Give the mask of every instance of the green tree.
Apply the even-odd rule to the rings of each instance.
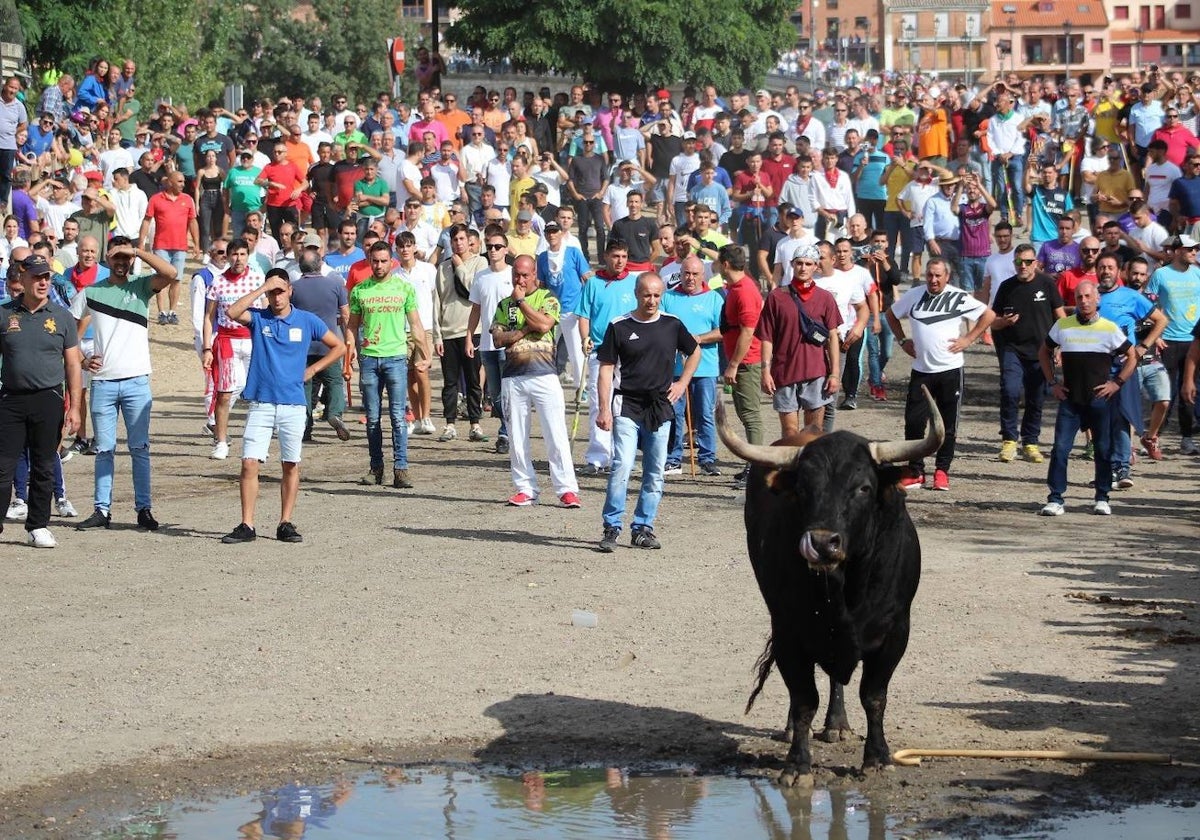
[[[224,68],[226,79],[242,82],[252,95],[318,94],[326,98],[335,91],[340,91],[355,99],[370,101],[378,91],[389,88],[386,38],[395,34],[395,8],[363,0],[313,0],[309,17],[299,17],[293,14],[295,6],[291,0],[261,0],[246,11],[248,18]]]
[[[447,41],[490,62],[508,58],[517,69],[539,72],[558,71],[577,75],[611,89],[627,89],[672,82],[712,83],[722,90],[757,84],[774,64],[779,54],[794,42],[795,32],[786,17],[794,9],[794,0],[713,0],[700,6],[690,0],[462,0],[456,4],[462,16],[447,32]]]

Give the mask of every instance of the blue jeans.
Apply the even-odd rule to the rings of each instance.
[[[643,476],[632,523],[632,529],[652,528],[661,499],[664,481],[663,475],[671,424],[665,422],[653,433],[640,424],[628,418],[616,416],[613,425],[613,458],[602,515],[603,526],[621,528],[624,516],[629,479],[636,459],[639,441],[643,452]]]
[[[499,437],[507,437],[507,427],[503,410],[501,386],[502,349],[492,351],[479,351],[486,378],[486,394],[493,404],[492,416],[500,419]]]
[[[868,330],[867,337],[868,369],[869,384],[878,387],[883,386],[883,373],[893,353],[894,337],[886,317],[880,317],[881,329],[878,335]]]
[[[1067,485],[1068,458],[1078,432],[1085,422],[1091,431],[1094,446],[1095,500],[1108,501],[1112,483],[1111,440],[1111,423],[1110,412],[1117,407],[1105,399],[1095,399],[1088,404],[1078,405],[1065,400],[1059,403],[1055,429],[1054,444],[1049,464],[1047,481],[1049,489],[1048,501],[1063,503]]]
[[[17,464],[14,475],[14,497],[28,501],[28,488],[30,476],[30,466],[29,449],[22,452]],[[65,498],[65,484],[61,459],[56,453],[54,463],[54,500]]]
[[[407,373],[408,361],[406,356],[382,357],[360,356],[360,391],[367,418],[366,429],[371,471],[382,470],[384,464],[381,418],[382,399],[386,389],[392,437],[393,469],[407,469],[407,424],[405,420],[408,380]]]
[[[1025,166],[1025,159],[1023,155],[1014,155],[1006,165],[997,158],[991,165],[991,174],[993,193],[1000,210],[1003,220],[1016,224],[1022,220],[1025,203],[1025,195],[1023,189],[1023,182]],[[1010,219],[1008,199],[1011,194],[1014,217]]]
[[[961,256],[960,261],[960,274],[958,286],[965,291],[974,292],[982,289],[984,285],[985,269],[987,257],[975,257]]]
[[[688,390],[691,401],[691,413],[696,444],[700,463],[715,462],[717,455],[716,448],[717,438],[715,420],[716,378],[712,377],[692,377]],[[675,441],[666,461],[678,463],[682,461],[683,444],[686,431],[687,397],[681,397],[675,404]]]
[[[118,412],[123,418],[131,459],[136,511],[151,509],[150,423],[152,403],[149,375],[115,380],[93,380],[91,387],[90,409],[96,449],[95,468],[94,507],[106,513],[111,511]]]
[[[1038,444],[1041,430],[1043,409],[1046,391],[1045,379],[1038,360],[1022,359],[1015,351],[1005,347],[1000,350],[999,361],[1001,377],[1000,400],[1001,438],[1005,441],[1019,441],[1023,444]],[[1018,431],[1018,409],[1022,393],[1025,399],[1025,407]]]

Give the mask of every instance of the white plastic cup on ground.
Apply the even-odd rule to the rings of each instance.
[[[571,622],[573,626],[583,628],[595,628],[598,624],[598,617],[594,612],[576,609],[572,611]]]

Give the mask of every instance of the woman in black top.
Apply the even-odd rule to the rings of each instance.
[[[214,238],[223,234],[225,218],[223,187],[226,173],[218,165],[216,152],[211,150],[205,153],[204,164],[197,172],[195,182],[195,200],[198,211],[201,240],[201,248],[204,252],[208,251]]]

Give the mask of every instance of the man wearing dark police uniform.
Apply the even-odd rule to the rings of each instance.
[[[75,320],[66,309],[49,301],[52,271],[44,256],[34,255],[24,259],[18,280],[15,265],[10,267],[9,289],[14,299],[0,306],[0,359],[3,364],[0,385],[0,511],[8,509],[17,462],[27,448],[30,456],[30,480],[26,526],[29,544],[41,548],[54,548],[57,544],[48,527],[54,488],[54,462],[65,424],[68,435],[79,427],[81,396],[81,358]],[[64,411],[64,381],[69,394],[69,408]]]

